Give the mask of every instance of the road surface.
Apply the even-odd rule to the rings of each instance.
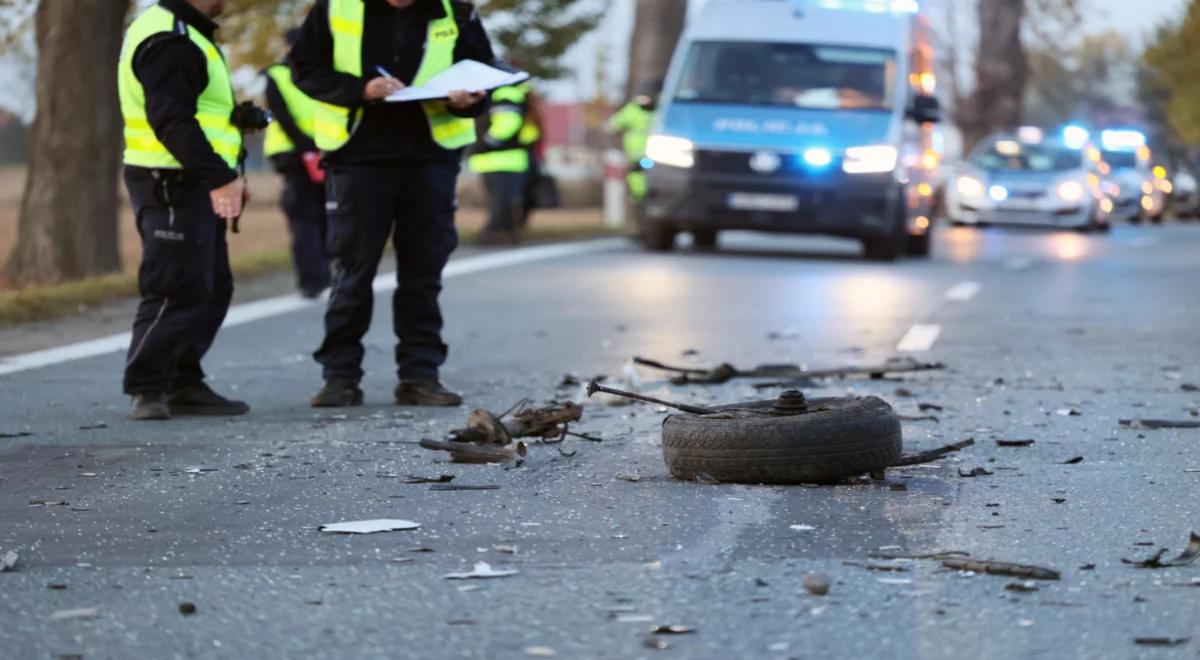
[[[443,378],[466,393],[467,408],[432,411],[394,407],[389,316],[379,315],[368,339],[365,408],[316,412],[304,404],[320,383],[309,354],[319,341],[321,307],[284,300],[241,309],[240,324],[224,329],[207,363],[216,388],[248,399],[254,413],[240,419],[131,424],[118,386],[122,357],[103,346],[0,359],[0,433],[33,435],[0,439],[0,552],[19,551],[17,569],[0,575],[0,647],[5,657],[506,658],[683,658],[1179,658],[1200,656],[1200,565],[1152,570],[1122,564],[1165,548],[1177,556],[1200,525],[1200,430],[1134,430],[1118,424],[1124,418],[1197,419],[1200,334],[1200,226],[1118,227],[1111,236],[962,229],[940,231],[932,260],[884,264],[860,262],[854,246],[833,241],[734,235],[715,253],[647,254],[619,238],[543,251],[469,256],[455,263],[444,297],[452,355]],[[829,381],[808,394],[878,394],[907,416],[935,415],[938,420],[904,422],[905,448],[912,451],[973,437],[976,446],[935,464],[888,472],[906,491],[870,482],[819,488],[686,484],[666,476],[656,433],[664,414],[651,405],[588,405],[580,429],[604,441],[533,447],[522,469],[456,465],[414,443],[461,425],[471,407],[503,411],[521,399],[575,398],[578,387],[558,388],[565,374],[619,376],[633,354],[692,364],[794,362],[819,367],[877,362],[899,354],[946,362],[948,369],[895,379]],[[899,561],[899,573],[867,570],[868,552],[951,552],[1058,569],[1063,579],[1013,587],[1020,579],[952,571],[931,560]],[[643,370],[644,389],[693,402],[729,402],[761,395],[743,381],[716,387],[670,388]],[[320,524],[375,518],[412,519],[421,529],[352,536],[319,532]],[[441,491],[403,482],[408,475],[456,474],[455,484],[498,486],[495,490]],[[483,581],[447,580],[479,561],[517,574]],[[827,596],[807,594],[801,579],[816,571],[833,581]],[[1178,646],[1144,646],[1136,638],[1189,638]],[[995,439],[1034,438],[1029,448],[998,448]],[[658,625],[688,626],[687,634],[647,636]],[[992,475],[960,477],[978,466]]]

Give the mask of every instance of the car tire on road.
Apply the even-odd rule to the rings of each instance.
[[[708,251],[713,250],[717,247],[718,237],[718,232],[715,230],[694,230],[691,232],[693,240],[693,245],[695,249]]]
[[[874,261],[894,261],[900,257],[907,245],[908,236],[906,234],[900,237],[891,237],[879,239],[862,239],[864,259]]]
[[[673,226],[655,222],[645,221],[640,226],[638,235],[641,242],[646,249],[657,252],[669,251],[674,247],[677,231]]]
[[[881,470],[894,464],[901,453],[901,426],[897,415],[887,403],[876,397],[811,399],[808,403],[811,412],[791,416],[762,414],[777,402],[769,401],[721,407],[730,416],[671,415],[663,422],[662,436],[664,458],[671,475],[679,479],[692,480],[704,473],[724,482],[761,484],[829,483],[847,477]],[[731,412],[746,409],[762,412],[753,414]]]
[[[908,256],[921,257],[928,257],[931,251],[932,237],[933,230],[931,226],[923,235],[910,235],[907,240],[906,253]]]

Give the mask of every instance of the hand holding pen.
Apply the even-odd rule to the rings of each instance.
[[[364,90],[364,100],[368,102],[382,100],[394,93],[406,88],[403,83],[381,66],[376,66],[375,69],[379,76],[370,80],[367,84]]]

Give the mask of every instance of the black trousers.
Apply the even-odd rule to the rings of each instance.
[[[333,261],[333,280],[325,321],[325,339],[313,356],[323,366],[324,378],[361,380],[364,351],[362,340],[370,326],[374,297],[372,286],[387,241],[392,239],[397,263],[397,284],[393,299],[393,325],[397,340],[395,355],[400,379],[435,378],[449,351],[441,338],[443,322],[438,300],[442,285],[442,271],[458,242],[454,221],[456,207],[455,188],[460,165],[455,161],[409,160],[374,164],[332,165],[327,174],[327,250]]]
[[[524,227],[527,172],[493,172],[482,174],[488,205],[488,220],[484,232],[510,232]]]
[[[281,171],[283,186],[281,205],[287,218],[291,239],[291,247],[298,285],[301,291],[310,294],[318,293],[330,285],[330,268],[325,249],[326,221],[325,206],[326,197],[324,184],[312,182],[305,170],[289,170]]]
[[[124,391],[129,394],[164,393],[203,382],[205,376],[200,362],[209,349],[227,313],[234,287],[226,243],[226,222],[213,212],[208,189],[182,172],[126,168],[125,180],[141,237],[143,254],[138,276],[141,299],[133,325],[132,337],[124,377]]]

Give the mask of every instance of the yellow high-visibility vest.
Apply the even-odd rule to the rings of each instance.
[[[488,135],[494,143],[505,145],[498,148],[482,144],[468,159],[468,168],[474,173],[514,172],[527,172],[530,167],[530,148],[541,139],[541,132],[537,124],[528,119],[528,98],[532,87],[526,83],[496,89],[492,95],[493,107],[489,117]]]
[[[229,68],[218,46],[193,27],[188,25],[159,4],[148,9],[133,22],[126,33],[118,66],[119,99],[124,121],[124,164],[149,168],[182,169],[182,165],[158,139],[148,121],[145,103],[145,92],[133,69],[133,57],[140,45],[156,34],[172,32],[187,36],[203,54],[207,62],[208,85],[197,99],[196,119],[213,150],[232,168],[237,167],[242,151],[243,142],[240,130],[232,124],[231,118],[235,105],[234,95]]]
[[[333,67],[336,71],[359,77],[363,77],[362,56],[365,8],[363,0],[329,0],[329,20],[333,41]],[[453,65],[455,47],[459,34],[458,26],[449,0],[441,0],[446,15],[429,23],[424,56],[412,85],[419,86]],[[337,151],[347,143],[357,126],[361,109],[353,109],[320,102],[315,119],[315,140],[318,147],[325,152]],[[465,147],[475,142],[475,127],[472,119],[458,117],[450,113],[442,102],[422,103],[434,143],[447,150]]]
[[[276,64],[267,69],[267,76],[274,82],[284,101],[288,113],[299,130],[310,138],[314,138],[315,126],[315,117],[318,110],[319,103],[299,90],[294,83],[290,69],[286,64]],[[278,121],[273,121],[267,129],[264,141],[264,154],[269,157],[294,151],[296,147]]]

